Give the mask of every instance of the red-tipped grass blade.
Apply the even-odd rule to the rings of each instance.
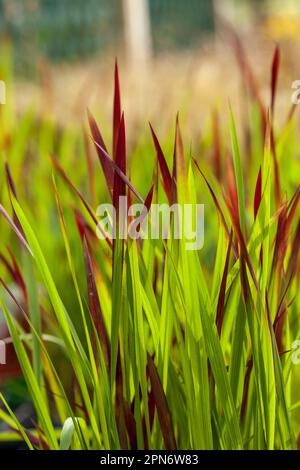
[[[142,212],[139,217],[140,221],[138,225],[137,226],[137,231],[139,231],[142,224],[144,220],[147,216],[150,210],[152,202],[153,196],[154,186],[152,185],[146,197],[144,206],[145,206]]]
[[[287,242],[290,229],[292,223],[296,213],[297,208],[300,198],[300,188],[297,189],[288,205],[286,202],[279,214],[274,248],[274,252],[271,270],[270,283],[276,268],[283,267],[284,257],[287,247]]]
[[[239,203],[238,198],[238,194],[235,176],[231,157],[227,154],[226,163],[226,178],[228,191],[231,204],[235,214],[235,217],[240,221]]]
[[[146,197],[145,202],[145,206],[148,212],[149,212],[149,211],[151,207],[153,197],[154,189],[154,185],[152,185]]]
[[[254,199],[254,219],[256,219],[256,218],[261,201],[262,193],[262,175],[261,168],[260,166],[256,183]]]
[[[16,189],[10,170],[8,163],[9,162],[5,162],[5,170],[8,189],[10,201],[13,213],[13,220],[16,226],[17,226],[19,230],[22,234],[24,239],[26,240],[26,238],[25,234],[14,209],[12,201],[12,195],[18,201]]]
[[[248,401],[249,389],[251,374],[251,373],[253,369],[253,360],[252,358],[248,361],[244,380],[243,394],[242,401],[240,415],[240,419],[242,423],[244,422],[246,415],[246,410]]]
[[[85,150],[86,157],[89,182],[89,186],[91,198],[93,202],[94,206],[96,206],[96,196],[94,178],[94,165],[93,161],[90,147],[89,140],[85,131],[83,131],[84,146]]]
[[[213,154],[212,158],[213,160],[214,172],[217,179],[220,183],[222,177],[222,173],[221,150],[220,128],[219,119],[219,115],[216,109],[213,113],[212,116],[212,129],[213,143],[212,141],[213,147]]]
[[[126,174],[126,144],[125,125],[124,114],[122,114],[121,122],[120,122],[118,135],[117,144],[115,152],[115,161],[117,166],[125,176]],[[114,176],[113,204],[116,209],[118,214],[119,206],[119,198],[122,196],[126,196],[126,186],[124,181],[119,174],[115,172]]]
[[[0,255],[0,261],[3,265],[5,268],[7,272],[13,280],[17,283],[17,279],[16,279],[14,270],[12,266],[11,266],[9,262],[6,258],[1,252]]]
[[[179,177],[181,177],[182,178],[185,172],[185,168],[184,151],[183,141],[180,129],[179,121],[179,117],[178,112],[176,118],[175,137],[173,157],[173,163],[172,176],[174,183],[175,186]]]
[[[292,245],[287,271],[288,276],[292,278],[295,274],[297,269],[300,246],[300,219],[297,225],[296,231]]]
[[[83,244],[84,259],[86,272],[88,295],[88,300],[89,310],[97,333],[99,338],[103,353],[107,369],[109,369],[110,357],[110,351],[108,337],[103,317],[99,298],[94,275],[89,248],[85,238]]]
[[[204,180],[208,188],[220,217],[221,222],[225,230],[228,237],[229,240],[230,238],[230,231],[226,222],[226,220],[223,211],[217,198],[211,186],[203,172],[195,159],[193,159],[194,162],[197,168]],[[236,258],[238,258],[238,253],[237,248],[233,242],[233,247],[234,253]]]
[[[0,203],[0,212],[9,224],[13,230],[16,234],[19,240],[22,244],[28,251],[33,257],[33,254],[28,244],[23,235],[17,226],[14,222],[10,217],[2,205]]]
[[[276,46],[274,53],[272,64],[271,75],[271,114],[272,120],[273,122],[275,104],[276,92],[278,79],[278,75],[280,62],[280,51],[278,46]]]
[[[287,225],[287,229],[289,232],[290,227],[295,216],[299,201],[300,201],[300,186],[298,186],[289,204],[288,203],[288,208]]]
[[[112,198],[113,191],[113,187],[114,173],[112,168],[107,159],[103,153],[107,153],[107,150],[101,134],[99,129],[95,120],[88,110],[88,116],[89,124],[93,140],[103,172],[109,192]]]
[[[136,423],[134,415],[130,408],[130,407],[126,400],[123,400],[124,412],[126,427],[129,438],[130,444],[131,449],[136,449],[137,447],[136,425]]]
[[[86,200],[84,198],[80,191],[76,188],[61,166],[57,159],[50,157],[53,164],[55,168],[78,198],[79,198],[89,214],[94,223],[95,223],[96,227],[98,227],[110,248],[112,248],[112,244],[111,241],[106,235],[93,212]]]
[[[166,449],[169,450],[176,450],[176,443],[171,416],[165,393],[164,392],[156,367],[150,355],[148,353],[148,362],[147,360],[148,369],[151,385],[151,389],[153,392],[154,399],[160,425]]]
[[[16,199],[17,199],[17,195],[15,185],[12,178],[8,163],[6,161],[5,163],[5,167],[6,177],[8,185],[9,188]]]
[[[0,260],[13,280],[19,287],[23,295],[24,301],[27,305],[27,292],[25,283],[22,275],[16,260],[10,248],[8,248],[8,249],[12,264],[8,261],[6,257],[1,253],[0,254]]]
[[[276,147],[274,133],[272,125],[270,128],[271,136],[270,134],[271,144],[271,153],[273,161],[274,171],[274,181],[275,197],[276,207],[278,208],[280,204],[281,200],[281,191],[280,178],[279,167],[277,158],[276,153]]]
[[[150,123],[149,123],[151,131],[153,141],[155,148],[160,169],[162,180],[163,187],[166,195],[170,204],[174,203],[173,202],[173,193],[174,195],[173,181],[164,155],[156,135]]]
[[[117,152],[119,128],[121,121],[121,105],[120,92],[119,77],[117,60],[115,61],[114,84],[114,91],[113,114],[113,158],[117,163]]]
[[[229,242],[226,257],[224,269],[220,288],[217,307],[216,323],[219,336],[221,336],[221,333],[224,316],[225,309],[225,305],[226,285],[227,280],[229,265],[230,255],[232,244],[233,235],[233,231],[231,230]]]
[[[234,230],[239,244],[241,257],[245,261],[247,265],[253,281],[255,286],[258,293],[260,292],[259,286],[249,254],[247,248],[246,244],[240,225],[239,218],[236,214],[235,209],[232,207],[231,202],[224,192],[223,193],[224,199],[228,209],[231,219]]]
[[[77,208],[74,208],[74,212],[76,224],[82,241],[83,241],[84,236],[87,240],[88,243],[90,238],[96,241],[97,237],[95,231],[93,230],[91,226]]]
[[[117,164],[113,161],[109,155],[104,149],[100,147],[102,152],[103,152],[103,155],[111,167],[113,171],[114,172],[118,174],[118,175],[128,187],[141,203],[144,204],[144,201],[142,197],[134,187],[128,178],[121,170]],[[99,143],[98,145],[94,140],[95,145],[99,148]]]

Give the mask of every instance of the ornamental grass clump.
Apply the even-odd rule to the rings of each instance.
[[[87,169],[80,184],[74,182],[75,170],[65,169],[63,160],[52,153],[51,197],[57,206],[47,235],[35,215],[35,201],[31,202],[32,212],[14,181],[17,171],[6,163],[5,170],[9,197],[0,212],[14,233],[11,248],[0,256],[3,267],[1,306],[8,330],[7,335],[14,345],[6,359],[17,361],[34,409],[30,427],[25,427],[18,419],[3,390],[1,396],[0,419],[8,425],[0,435],[0,441],[22,440],[29,449],[293,449],[299,444],[300,420],[299,384],[300,380],[299,347],[297,342],[300,338],[299,259],[300,230],[297,149],[300,140],[294,131],[294,109],[290,111],[282,129],[275,128],[274,119],[280,50],[275,50],[271,76],[271,100],[268,108],[261,101],[255,77],[238,42],[236,50],[244,82],[249,91],[249,122],[239,125],[229,105],[228,127],[221,136],[218,112],[214,113],[209,149],[203,154],[196,150],[186,151],[177,116],[172,155],[166,154],[155,129],[150,125],[149,144],[128,164],[124,113],[121,104],[117,64],[115,70],[112,146],[106,146],[96,119],[88,112],[89,129],[84,136]],[[110,203],[119,216],[120,196],[131,205],[137,201],[144,208],[138,219],[126,212],[127,223],[136,222],[135,229],[154,223],[150,216],[152,204],[204,206],[204,244],[202,249],[186,249],[186,238],[174,236],[175,216],[171,214],[167,237],[121,237],[119,217],[114,218],[114,237],[107,237],[96,208],[101,203]],[[249,138],[241,145],[238,136],[241,131]],[[150,181],[139,178],[145,168]],[[53,250],[58,238],[61,250]],[[96,154],[100,164],[97,168],[93,159]],[[72,302],[63,302],[68,292]],[[41,184],[36,176],[31,185]],[[98,200],[98,191],[106,199]]]

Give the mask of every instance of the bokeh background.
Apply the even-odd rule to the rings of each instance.
[[[269,91],[269,68],[275,42],[282,46],[285,76],[281,76],[280,88],[283,105],[290,99],[292,81],[297,79],[298,67],[300,13],[299,4],[294,0],[180,0],[0,0],[0,30],[2,53],[5,47],[11,49],[15,106],[20,112],[33,105],[44,114],[45,108],[64,124],[73,122],[78,124],[85,112],[87,105],[107,118],[110,108],[113,58],[117,57],[120,64],[125,110],[128,122],[140,122],[141,114],[145,122],[149,119],[160,120],[159,125],[168,127],[178,109],[184,114],[192,135],[204,120],[212,104],[221,106],[228,97],[235,101],[237,93],[243,93],[238,86],[239,80],[229,32],[232,27],[242,39],[266,96]],[[164,108],[164,123],[161,122],[161,112]]]

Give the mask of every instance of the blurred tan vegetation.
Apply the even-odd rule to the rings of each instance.
[[[239,109],[239,103],[242,104],[245,90],[233,49],[230,41],[207,41],[201,48],[182,53],[160,55],[141,67],[131,67],[121,54],[118,59],[120,65],[123,100],[128,127],[136,126],[149,120],[160,125],[162,132],[166,131],[174,120],[175,115],[179,111],[185,123],[187,131],[192,137],[209,120],[212,109],[216,107],[222,112],[226,113],[228,99]],[[39,79],[33,82],[15,79],[14,85],[15,107],[20,114],[29,107],[34,106],[38,114],[47,115],[64,126],[73,125],[80,126],[86,119],[86,111],[87,107],[99,116],[104,126],[111,113],[113,57],[101,58],[76,64],[53,65],[45,62],[39,63]],[[249,60],[255,73],[264,101],[268,104],[269,92],[270,68],[275,42],[266,35],[258,37],[252,35],[242,39]],[[300,77],[298,62],[299,45],[295,42],[281,44],[281,66],[277,104],[280,121],[280,109],[287,109],[291,99],[292,89],[292,82]]]
[[[128,131],[129,143],[138,133],[131,132],[132,127],[141,126],[147,131],[145,123],[149,120],[160,127],[162,133],[167,133],[174,122],[175,115],[179,111],[184,122],[188,138],[198,138],[200,131],[205,131],[205,126],[209,124],[213,109],[217,107],[226,121],[228,97],[233,105],[238,116],[240,109],[244,109],[243,100],[245,89],[235,55],[231,37],[227,30],[227,21],[240,37],[257,79],[263,101],[268,105],[271,60],[276,43],[280,43],[281,53],[281,62],[277,103],[278,120],[285,118],[281,111],[288,108],[292,92],[291,86],[293,81],[300,78],[298,60],[300,47],[300,17],[292,1],[281,2],[275,1],[254,2],[223,0],[214,2],[217,13],[215,20],[215,32],[190,48],[175,52],[160,52],[147,62],[133,64],[126,54],[126,44],[121,44],[117,52],[113,49],[106,52],[101,51],[91,59],[79,59],[75,62],[55,64],[41,56],[37,58],[36,65],[37,74],[33,80],[15,75],[12,83],[14,90],[15,107],[19,115],[32,106],[38,115],[47,116],[63,126],[79,126],[86,122],[86,109],[89,108],[96,114],[105,130],[105,123],[110,122],[111,108],[113,63],[117,54],[120,67],[122,93]]]

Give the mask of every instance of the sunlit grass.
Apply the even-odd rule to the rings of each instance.
[[[250,89],[250,115],[245,130],[234,118],[234,110],[228,109],[228,128],[224,130],[224,142],[215,123],[206,154],[202,155],[198,149],[185,150],[177,117],[172,151],[165,154],[158,129],[149,128],[149,141],[136,151],[128,166],[125,123],[121,105],[117,66],[115,72],[112,146],[106,146],[95,119],[89,113],[85,142],[83,136],[66,132],[59,136],[52,124],[45,121],[36,124],[31,112],[6,131],[8,136],[2,143],[7,161],[6,172],[7,189],[2,190],[3,244],[12,247],[12,253],[3,258],[1,305],[15,352],[35,410],[33,426],[27,430],[17,420],[3,390],[0,417],[9,427],[0,437],[5,442],[22,438],[29,448],[58,449],[123,449],[127,448],[174,449],[295,449],[299,438],[299,390],[300,367],[292,362],[292,342],[300,338],[299,306],[299,188],[296,177],[298,136],[294,133],[293,118],[287,119],[284,129],[277,129],[273,122],[280,52],[275,52],[272,69],[270,112],[261,102],[254,78],[239,43],[237,52],[245,83]],[[110,199],[118,211],[118,198],[123,195],[132,200],[144,200],[148,209],[153,202],[205,203],[205,241],[203,251],[186,251],[185,240],[127,240],[99,241],[96,236],[96,205]],[[245,146],[239,142],[238,135],[242,131],[249,136]],[[13,294],[12,283],[19,291],[19,299]],[[96,153],[100,162],[99,167],[94,160]]]

